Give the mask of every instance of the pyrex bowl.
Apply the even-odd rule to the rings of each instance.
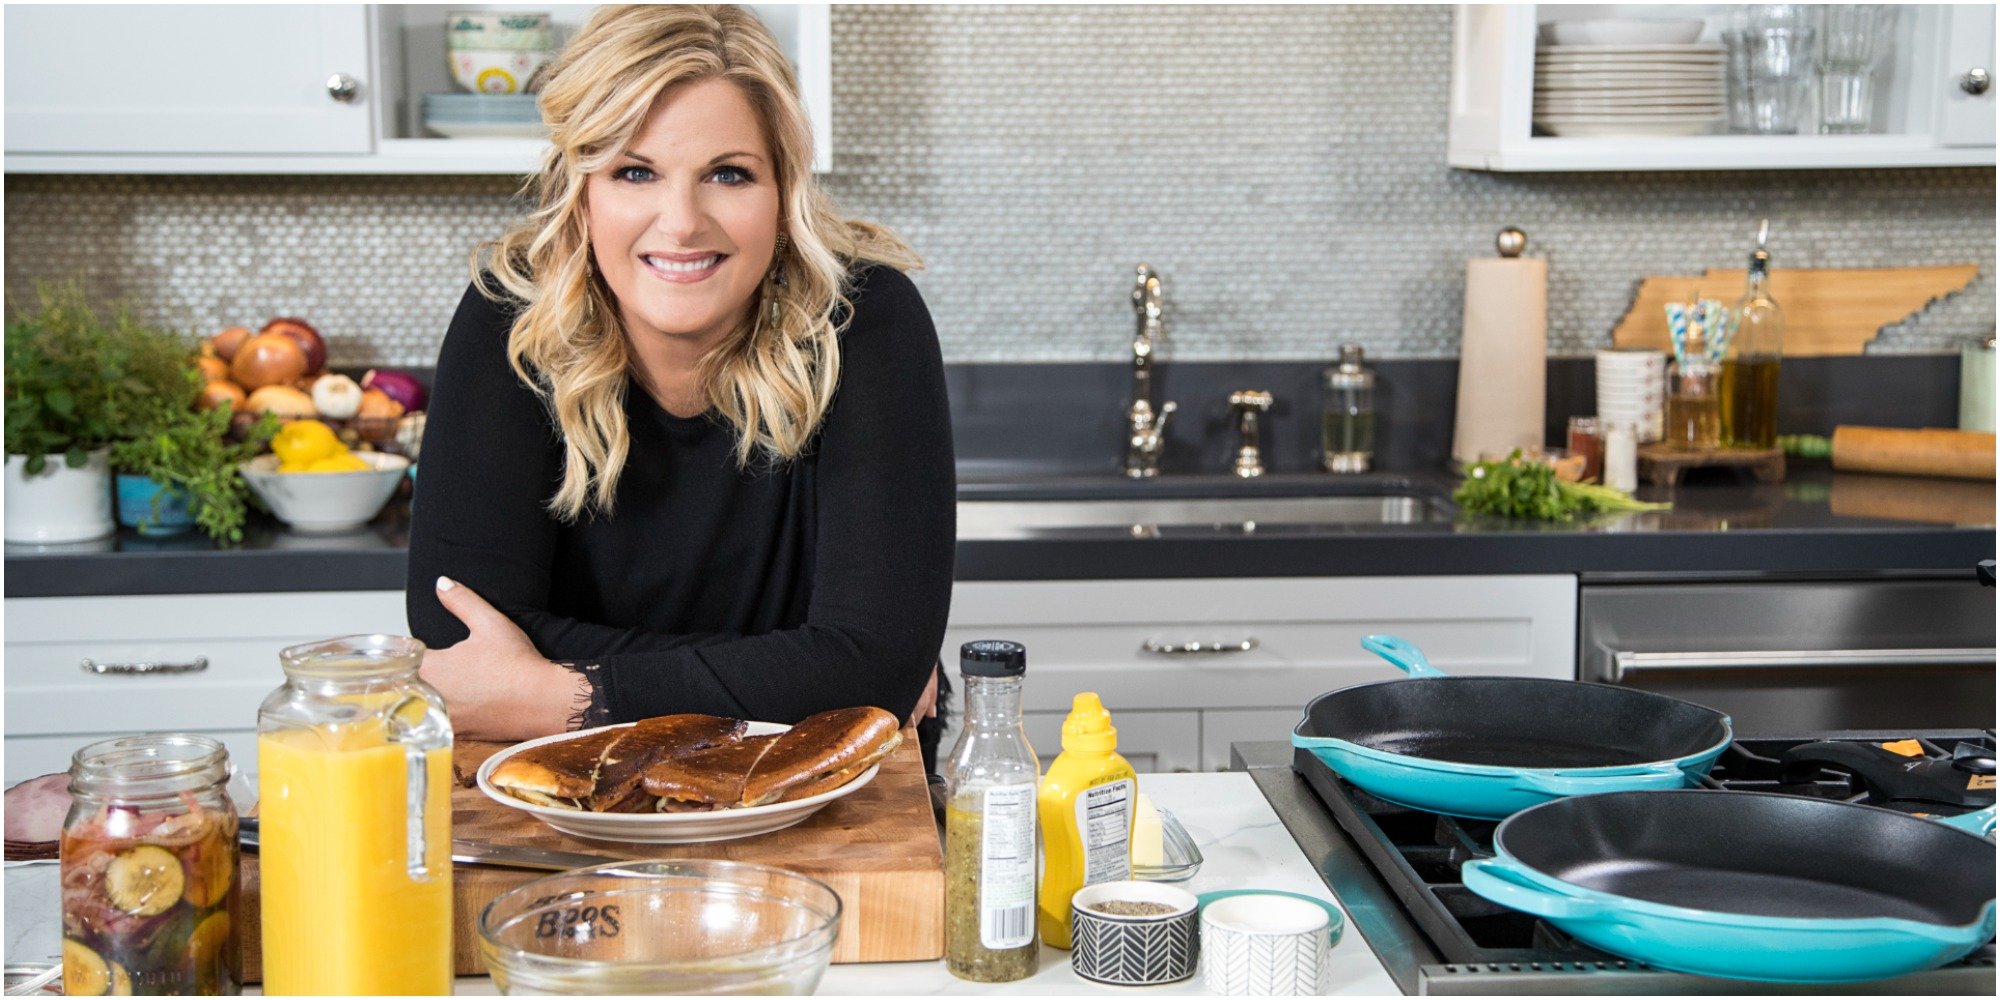
[[[383,509],[401,482],[410,463],[406,457],[378,452],[355,452],[371,468],[348,472],[278,472],[278,455],[262,454],[239,467],[252,491],[268,506],[276,517],[300,533],[332,533],[356,529],[369,522]]]
[[[481,914],[478,925],[481,952],[498,989],[505,995],[678,995],[810,994],[827,968],[843,907],[837,893],[821,882],[781,868],[742,862],[695,860],[619,862],[560,873],[528,882],[496,898]]]

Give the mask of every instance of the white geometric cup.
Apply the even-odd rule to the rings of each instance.
[[[1332,945],[1339,939],[1343,923],[1337,910],[1320,900],[1289,893],[1250,891],[1238,893],[1204,895],[1201,913],[1201,967],[1205,989],[1219,995],[1321,995],[1329,990]]]

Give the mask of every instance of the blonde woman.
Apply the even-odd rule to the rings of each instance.
[[[459,306],[440,352],[411,530],[408,605],[411,631],[431,647],[421,673],[444,694],[459,733],[470,738],[514,740],[681,711],[790,723],[828,708],[875,704],[905,717],[929,715],[952,578],[955,479],[943,371],[932,319],[902,268],[916,265],[912,251],[882,229],[838,216],[811,177],[811,136],[785,56],[760,22],[733,7],[604,7],[566,47],[540,96],[551,139],[531,217],[496,243]]]

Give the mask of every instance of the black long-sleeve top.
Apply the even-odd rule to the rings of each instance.
[[[954,465],[942,361],[933,323],[912,281],[894,268],[876,265],[855,270],[837,394],[808,452],[794,461],[736,466],[734,429],[712,413],[687,419],[667,413],[635,381],[627,384],[626,408],[631,444],[612,513],[562,522],[546,511],[564,468],[560,429],[543,401],[516,376],[505,353],[514,311],[469,288],[448,330],[437,366],[413,507],[406,602],[412,634],[435,649],[459,642],[468,631],[436,598],[434,582],[442,574],[470,587],[521,626],[544,657],[590,664],[596,699],[613,723],[685,711],[789,723],[830,708],[873,704],[908,718],[928,680],[944,634],[952,577],[955,524]]]

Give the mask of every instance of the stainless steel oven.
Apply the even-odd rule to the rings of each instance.
[[[1581,679],[1637,687],[1705,705],[1731,715],[1739,735],[1847,729],[1948,728],[1992,729],[1995,725],[1995,592],[1969,572],[1961,578],[1671,583],[1585,583],[1579,590],[1579,674]]]

